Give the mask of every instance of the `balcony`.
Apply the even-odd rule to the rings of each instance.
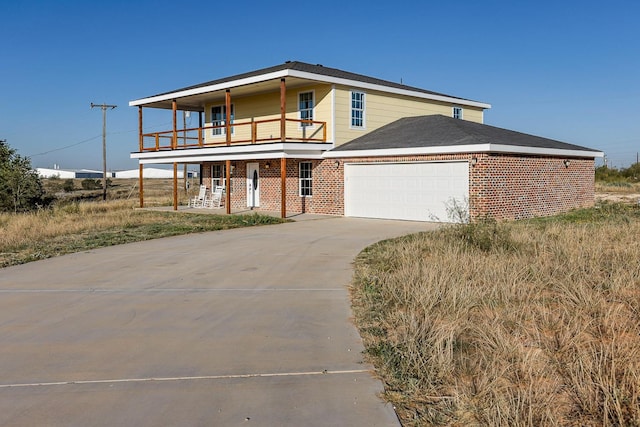
[[[276,118],[260,120],[235,121],[229,125],[214,125],[195,128],[180,129],[140,134],[140,152],[148,152],[199,148],[236,145],[259,144],[278,142],[300,142],[323,143],[327,141],[327,126],[325,122],[296,119],[287,119]]]

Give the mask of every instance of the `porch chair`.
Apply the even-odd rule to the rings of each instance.
[[[200,208],[204,207],[206,196],[207,191],[207,187],[205,185],[201,185],[199,188],[199,192],[197,196],[193,197],[189,202],[189,206],[193,208]]]
[[[223,187],[221,186],[215,186],[214,190],[211,195],[211,198],[208,199],[207,204],[209,208],[220,208],[221,206],[222,199],[223,193]]]

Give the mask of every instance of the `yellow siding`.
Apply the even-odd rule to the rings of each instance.
[[[249,140],[251,136],[251,126],[245,123],[280,118],[280,91],[244,97],[235,97],[231,91],[231,101],[234,106],[235,117],[234,121],[233,140]],[[331,120],[332,116],[331,87],[327,83],[296,88],[287,88],[286,103],[286,117],[290,119],[299,119],[298,104],[298,93],[303,92],[314,91],[314,121],[320,121],[327,122],[327,139],[331,138]],[[280,134],[280,122],[258,124],[258,134],[268,137],[272,136],[277,138]],[[211,107],[224,104],[224,98],[219,101],[205,104],[205,126],[211,126]],[[287,137],[301,136],[301,130],[298,123],[287,123]],[[207,129],[205,143],[225,142],[225,135],[212,136],[212,129]],[[314,126],[314,130],[307,129],[307,137],[309,131],[317,133],[317,137],[321,137],[323,131],[318,126]]]
[[[350,123],[351,91],[350,87],[337,87],[335,96],[336,122],[336,145],[342,144],[401,118],[435,114],[440,114],[451,117],[454,104],[430,100],[413,98],[405,96],[373,91],[354,89],[365,93],[365,125],[364,129],[351,128]],[[483,109],[466,106],[463,106],[463,119],[483,123]]]
[[[299,119],[298,104],[298,93],[314,91],[314,121],[326,122],[327,141],[332,143],[334,125],[335,129],[336,146],[342,144],[401,118],[434,114],[440,114],[451,117],[453,106],[463,107],[463,119],[483,123],[483,109],[443,102],[416,98],[368,90],[362,90],[366,94],[365,103],[365,129],[350,128],[351,87],[337,86],[335,90],[335,102],[332,96],[333,86],[328,84],[315,84],[300,87],[287,88],[287,119]],[[232,139],[249,141],[251,137],[251,121],[260,121],[280,118],[280,91],[234,98],[232,89],[231,95],[235,116]],[[278,120],[270,123],[258,123],[259,138],[280,138],[280,124]],[[301,125],[295,122],[288,122],[286,130],[288,138],[297,138],[303,136]],[[205,126],[211,126],[211,106],[224,105],[224,98],[205,104]],[[304,137],[321,138],[324,130],[318,125],[305,129]],[[225,142],[225,135],[212,135],[212,129],[205,131],[205,143]],[[332,123],[333,117],[333,101],[335,105],[336,124]]]

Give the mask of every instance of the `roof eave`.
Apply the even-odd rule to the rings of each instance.
[[[425,93],[426,92],[414,91],[405,89],[395,88],[388,86],[363,82],[356,80],[327,76],[313,73],[295,70],[291,70],[291,75],[298,78],[321,81],[327,83],[336,84],[390,93],[433,100],[486,109],[492,108],[490,104],[449,96]]]
[[[336,84],[383,92],[432,100],[466,106],[485,109],[491,108],[490,104],[460,98],[403,89],[363,82],[356,80],[334,77],[308,72],[291,69],[285,69],[277,71],[258,75],[211,85],[184,90],[180,90],[150,97],[134,100],[129,102],[129,106],[143,106],[156,103],[169,101],[175,99],[233,88],[277,79],[285,77],[293,77],[332,84]]]
[[[602,158],[605,154],[600,151],[569,149],[547,148],[485,143],[487,144],[475,144],[444,146],[393,148],[380,149],[346,150],[336,150],[328,151],[323,154],[324,158],[370,157],[393,156],[422,155],[449,154],[476,153],[491,153],[514,154],[565,157],[588,158]]]

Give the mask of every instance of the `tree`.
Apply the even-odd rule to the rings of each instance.
[[[23,212],[36,209],[40,205],[44,205],[44,191],[39,177],[36,171],[32,168],[31,163],[29,158],[21,156],[4,141],[0,141],[0,211],[4,211]]]

